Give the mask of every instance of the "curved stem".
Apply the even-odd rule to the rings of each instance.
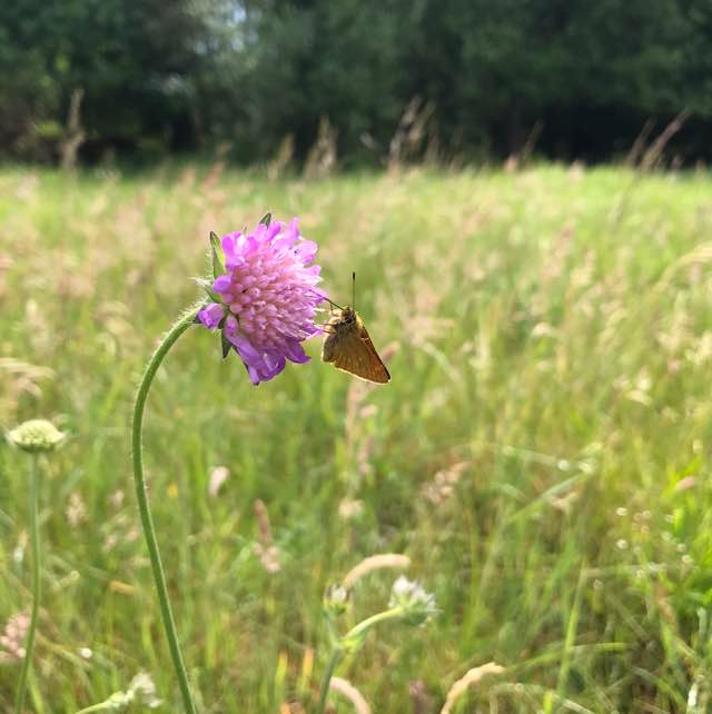
[[[322,680],[317,714],[324,714],[331,680],[337,667],[343,656],[344,650],[351,652],[357,649],[366,633],[373,626],[381,622],[402,617],[404,611],[402,606],[396,606],[365,619],[356,625],[335,643]]]
[[[104,702],[95,704],[82,709],[76,712],[76,714],[88,714],[100,711],[110,710],[114,706],[109,702]]]
[[[396,619],[403,616],[403,607],[399,605],[371,616],[365,619],[352,628],[342,639],[342,641],[348,641],[352,639],[358,640],[365,635],[366,631],[376,624],[391,619]]]
[[[191,311],[176,322],[163,339],[149,360],[139,385],[134,404],[131,432],[133,470],[136,493],[143,530],[148,549],[164,627],[180,688],[186,714],[196,714],[197,710],[193,701],[178,638],[173,614],[168,594],[166,581],[149,504],[143,470],[142,439],[143,419],[146,401],[153,379],[162,361],[175,342],[194,322],[196,311]]]
[[[15,710],[16,714],[22,714],[25,699],[27,682],[35,636],[41,594],[39,530],[38,508],[39,478],[38,457],[34,453],[30,459],[30,519],[32,562],[32,585],[33,599],[30,622],[25,647],[25,653],[18,685]]]

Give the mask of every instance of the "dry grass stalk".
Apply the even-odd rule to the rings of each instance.
[[[347,493],[340,511],[341,517],[347,520],[360,514],[363,504],[357,497],[362,480],[372,472],[371,455],[377,443],[374,434],[376,430],[373,422],[378,410],[376,406],[367,402],[367,397],[376,386],[361,380],[353,379],[349,387],[346,398],[345,441],[345,479],[347,483]],[[382,360],[387,364],[397,352],[400,346],[398,342],[390,342],[381,353]]]
[[[531,130],[519,155],[520,166],[526,165],[530,160],[537,142],[543,130],[544,126],[543,122],[539,120],[534,125]]]
[[[395,133],[389,145],[388,170],[392,172],[397,172],[404,162],[415,155],[421,145],[426,134],[427,126],[435,110],[435,105],[431,102],[424,103],[420,97],[416,96],[407,105],[402,115]]]
[[[494,662],[489,662],[485,664],[469,670],[464,676],[453,684],[447,694],[446,700],[440,714],[450,714],[457,700],[467,691],[469,687],[476,685],[486,676],[498,674],[504,671],[504,668]]]
[[[396,341],[389,342],[381,351],[380,355],[384,363],[388,364],[398,352],[400,349],[400,343]]]
[[[413,714],[429,714],[432,710],[432,698],[428,695],[426,687],[422,680],[414,680],[409,685],[409,693],[411,700]]]
[[[639,167],[641,171],[645,172],[654,168],[659,164],[663,151],[673,136],[681,130],[690,115],[689,111],[683,110],[670,122],[645,152],[641,159]]]
[[[461,461],[452,464],[446,468],[441,470],[436,473],[432,481],[424,484],[421,491],[424,498],[435,505],[439,505],[443,503],[452,495],[455,488],[461,477],[471,465],[472,461]]]
[[[202,186],[204,190],[209,192],[215,189],[219,186],[222,177],[227,167],[227,163],[225,159],[219,158],[214,161],[202,182]]]
[[[211,470],[209,478],[208,492],[211,497],[217,497],[224,484],[228,479],[230,475],[229,469],[224,466],[217,466]]]
[[[532,128],[528,135],[521,149],[513,151],[507,158],[503,166],[503,170],[508,174],[514,174],[526,166],[530,160],[537,142],[543,130],[543,122],[537,121]]]
[[[435,127],[432,126],[424,154],[423,161],[424,165],[438,167],[444,164],[444,152],[441,146],[439,135]]]
[[[273,159],[267,164],[267,175],[270,181],[275,181],[281,177],[292,162],[294,154],[294,135],[290,132],[282,140]]]
[[[353,380],[347,393],[346,404],[345,434],[350,453],[352,452],[368,418],[374,415],[375,411],[363,405],[368,395],[377,386],[361,380]],[[381,352],[381,359],[387,365],[400,348],[399,342],[390,342]],[[370,450],[366,447],[367,454],[361,454],[363,459],[368,459]]]
[[[706,265],[712,262],[712,241],[700,244],[689,252],[684,254],[668,265],[657,282],[652,288],[652,293],[657,296],[663,295],[670,289],[670,285],[672,281],[681,270],[697,265]],[[0,367],[2,367],[2,360],[0,360]]]
[[[35,365],[10,357],[0,357],[0,419],[7,419],[9,415],[14,413],[22,396],[26,394],[38,399],[42,395],[41,382],[53,378],[55,373],[49,368]]]
[[[353,380],[348,389],[346,400],[346,407],[345,430],[346,441],[349,447],[351,452],[358,436],[358,427],[360,423],[359,414],[361,406],[368,392],[369,387],[366,383],[359,380]]]
[[[7,291],[6,274],[13,265],[14,262],[10,255],[0,253],[0,302],[6,295]]]
[[[311,646],[307,646],[305,649],[302,660],[302,664],[297,686],[297,694],[300,698],[304,693],[308,691],[310,681],[311,681],[314,669],[314,650]]]
[[[262,564],[266,571],[272,574],[280,571],[281,567],[280,560],[280,555],[278,547],[274,545],[268,513],[266,506],[262,500],[256,499],[254,506],[254,510],[256,517],[260,534],[259,540],[254,549]]]
[[[324,178],[330,175],[336,167],[337,155],[337,138],[338,132],[330,123],[326,116],[321,116],[316,142],[309,152],[305,165],[304,174],[307,179],[317,179]]]
[[[361,694],[349,681],[339,677],[332,677],[330,684],[330,689],[342,695],[352,703],[357,714],[371,714],[371,708],[365,699]]]
[[[410,557],[400,554],[387,553],[389,554],[380,554],[368,557],[363,560],[347,573],[342,582],[343,587],[347,590],[351,590],[358,580],[359,580],[367,574],[376,570],[385,569],[405,569],[409,567],[411,563]]]
[[[65,515],[70,527],[75,528],[87,521],[87,508],[80,492],[78,491],[74,491],[69,496],[68,503],[65,509]]]
[[[84,95],[84,88],[75,88],[71,94],[65,135],[60,144],[61,165],[64,170],[70,171],[76,168],[78,152],[86,137],[85,131],[81,124],[81,116],[80,118],[81,105]]]
[[[635,168],[644,152],[646,143],[654,127],[654,122],[648,118],[641,131],[636,138],[625,160],[625,165],[631,168]]]

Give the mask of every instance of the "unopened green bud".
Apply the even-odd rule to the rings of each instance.
[[[65,439],[65,434],[60,431],[49,421],[42,419],[35,419],[24,422],[7,433],[7,437],[10,443],[16,447],[29,453],[48,452],[52,451]]]
[[[339,584],[335,584],[328,587],[325,592],[323,602],[325,611],[330,615],[335,616],[341,615],[346,611],[348,604],[348,600],[349,594],[346,588]]]

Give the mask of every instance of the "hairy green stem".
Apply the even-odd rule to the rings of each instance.
[[[29,502],[32,558],[32,586],[33,600],[29,628],[26,640],[25,653],[18,684],[15,710],[16,714],[22,714],[25,700],[28,675],[31,661],[41,596],[39,526],[38,510],[39,492],[39,468],[37,455],[33,454],[30,458],[30,498]]]
[[[324,714],[331,680],[338,665],[343,655],[343,651],[339,645],[335,645],[333,649],[324,674],[321,685],[319,703],[317,709],[317,714]]]
[[[403,606],[396,606],[365,619],[356,625],[332,645],[332,651],[321,683],[319,703],[317,709],[317,714],[324,714],[331,680],[334,675],[335,671],[343,656],[345,650],[352,651],[356,650],[366,633],[370,628],[379,623],[387,620],[400,618],[404,614]]]
[[[383,611],[363,620],[351,629],[341,640],[347,642],[362,637],[368,629],[377,624],[384,621],[401,617],[404,613],[403,607],[399,605]]]
[[[101,703],[95,704],[82,709],[76,712],[76,714],[89,714],[95,712],[102,711],[106,711],[115,708],[111,703],[107,702],[103,702]]]
[[[169,598],[164,571],[161,559],[148,499],[143,469],[142,440],[143,419],[146,401],[152,382],[159,367],[167,353],[182,334],[194,323],[196,312],[192,310],[174,324],[151,356],[139,385],[135,399],[131,429],[133,470],[137,500],[144,534],[148,549],[164,627],[180,688],[186,714],[196,714],[197,710],[192,698],[186,670],[176,630],[175,622]]]

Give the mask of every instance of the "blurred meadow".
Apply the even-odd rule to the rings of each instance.
[[[220,360],[219,340],[198,326],[184,336],[163,365],[148,402],[145,455],[154,515],[191,680],[203,712],[311,712],[328,651],[322,608],[323,591],[366,556],[392,551],[412,558],[408,573],[435,594],[441,613],[422,629],[383,624],[337,672],[360,691],[376,713],[440,712],[448,688],[470,668],[494,660],[506,670],[475,685],[454,712],[706,712],[712,707],[712,539],[709,441],[712,422],[712,181],[706,173],[643,175],[621,168],[542,165],[511,173],[499,170],[364,172],[322,180],[268,179],[258,172],[168,162],[160,169],[132,174],[96,169],[67,175],[53,169],[3,168],[0,174],[0,425],[4,430],[27,418],[44,415],[70,434],[65,447],[45,463],[41,513],[44,595],[28,703],[37,714],[78,711],[124,688],[139,671],[149,672],[164,703],[157,711],[178,712],[179,700],[139,524],[130,472],[128,422],[132,394],[147,356],[178,313],[199,296],[192,277],[205,274],[208,231],[222,233],[254,224],[268,208],[280,219],[300,215],[303,234],[319,242],[325,285],[334,301],[350,302],[350,271],[357,271],[357,303],[377,347],[389,360],[392,384],[375,389],[318,361],[319,339],[307,343],[313,361],[255,389],[236,356]],[[0,626],[30,606],[26,460],[0,445]],[[360,582],[347,624],[383,608],[396,573],[381,571]],[[7,647],[7,631],[0,649],[0,711],[10,711],[19,664]],[[350,703],[334,696],[335,712],[352,711]]]

